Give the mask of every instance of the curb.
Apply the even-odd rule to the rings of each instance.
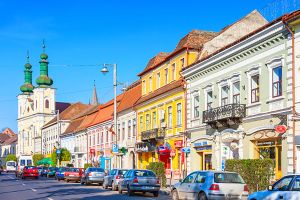
[[[168,188],[164,188],[166,189],[161,189],[160,192],[161,195],[170,195],[171,192],[170,191]]]

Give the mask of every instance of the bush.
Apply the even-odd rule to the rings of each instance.
[[[52,151],[51,156],[51,161],[53,162],[53,166],[56,166],[57,164],[57,155],[55,151]]]
[[[9,161],[13,161],[17,162],[17,159],[15,154],[8,154],[6,158],[6,162]]]
[[[164,187],[166,187],[166,181],[165,170],[164,166],[165,166],[163,162],[151,162],[147,167],[148,170],[152,170],[157,176],[161,181],[161,185]]]
[[[36,163],[44,158],[43,154],[34,154],[33,156],[33,160],[34,166],[35,166],[39,165]]]
[[[271,179],[274,174],[274,161],[270,159],[241,159],[237,160],[233,159],[229,159],[231,160],[226,160],[225,169],[227,171],[231,171],[239,173],[242,177],[248,186],[249,190],[249,193],[255,192],[258,188],[258,190],[262,190],[266,189],[269,184]]]
[[[90,163],[85,163],[84,165],[84,169],[87,169],[88,167],[92,167],[92,164]]]

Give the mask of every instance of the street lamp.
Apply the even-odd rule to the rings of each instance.
[[[118,128],[117,127],[117,64],[103,64],[103,69],[102,67],[101,71],[104,75],[109,72],[108,67],[113,67],[113,79],[114,95],[114,119],[115,135],[115,143],[117,143]]]

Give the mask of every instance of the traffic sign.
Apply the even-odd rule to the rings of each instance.
[[[183,149],[182,147],[182,152],[185,153],[190,153],[190,147],[184,147]]]
[[[61,150],[60,149],[56,149],[56,154],[61,154]]]

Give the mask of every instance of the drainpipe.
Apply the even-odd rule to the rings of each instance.
[[[294,117],[296,116],[295,103],[295,63],[294,56],[295,52],[294,45],[294,33],[292,29],[288,26],[287,21],[289,17],[285,16],[283,16],[282,19],[282,21],[286,28],[289,32],[291,34],[292,42],[292,124],[293,144],[293,173],[297,172],[296,171],[296,155],[295,138],[295,121]]]
[[[183,138],[184,147],[187,147],[187,130],[186,132],[187,126],[187,116],[188,115],[184,114],[185,117],[184,122]],[[187,113],[187,84],[184,78],[183,80],[184,96],[184,112]],[[187,174],[187,153],[183,153],[185,154],[184,157],[185,158],[184,161],[184,170],[183,179]]]

